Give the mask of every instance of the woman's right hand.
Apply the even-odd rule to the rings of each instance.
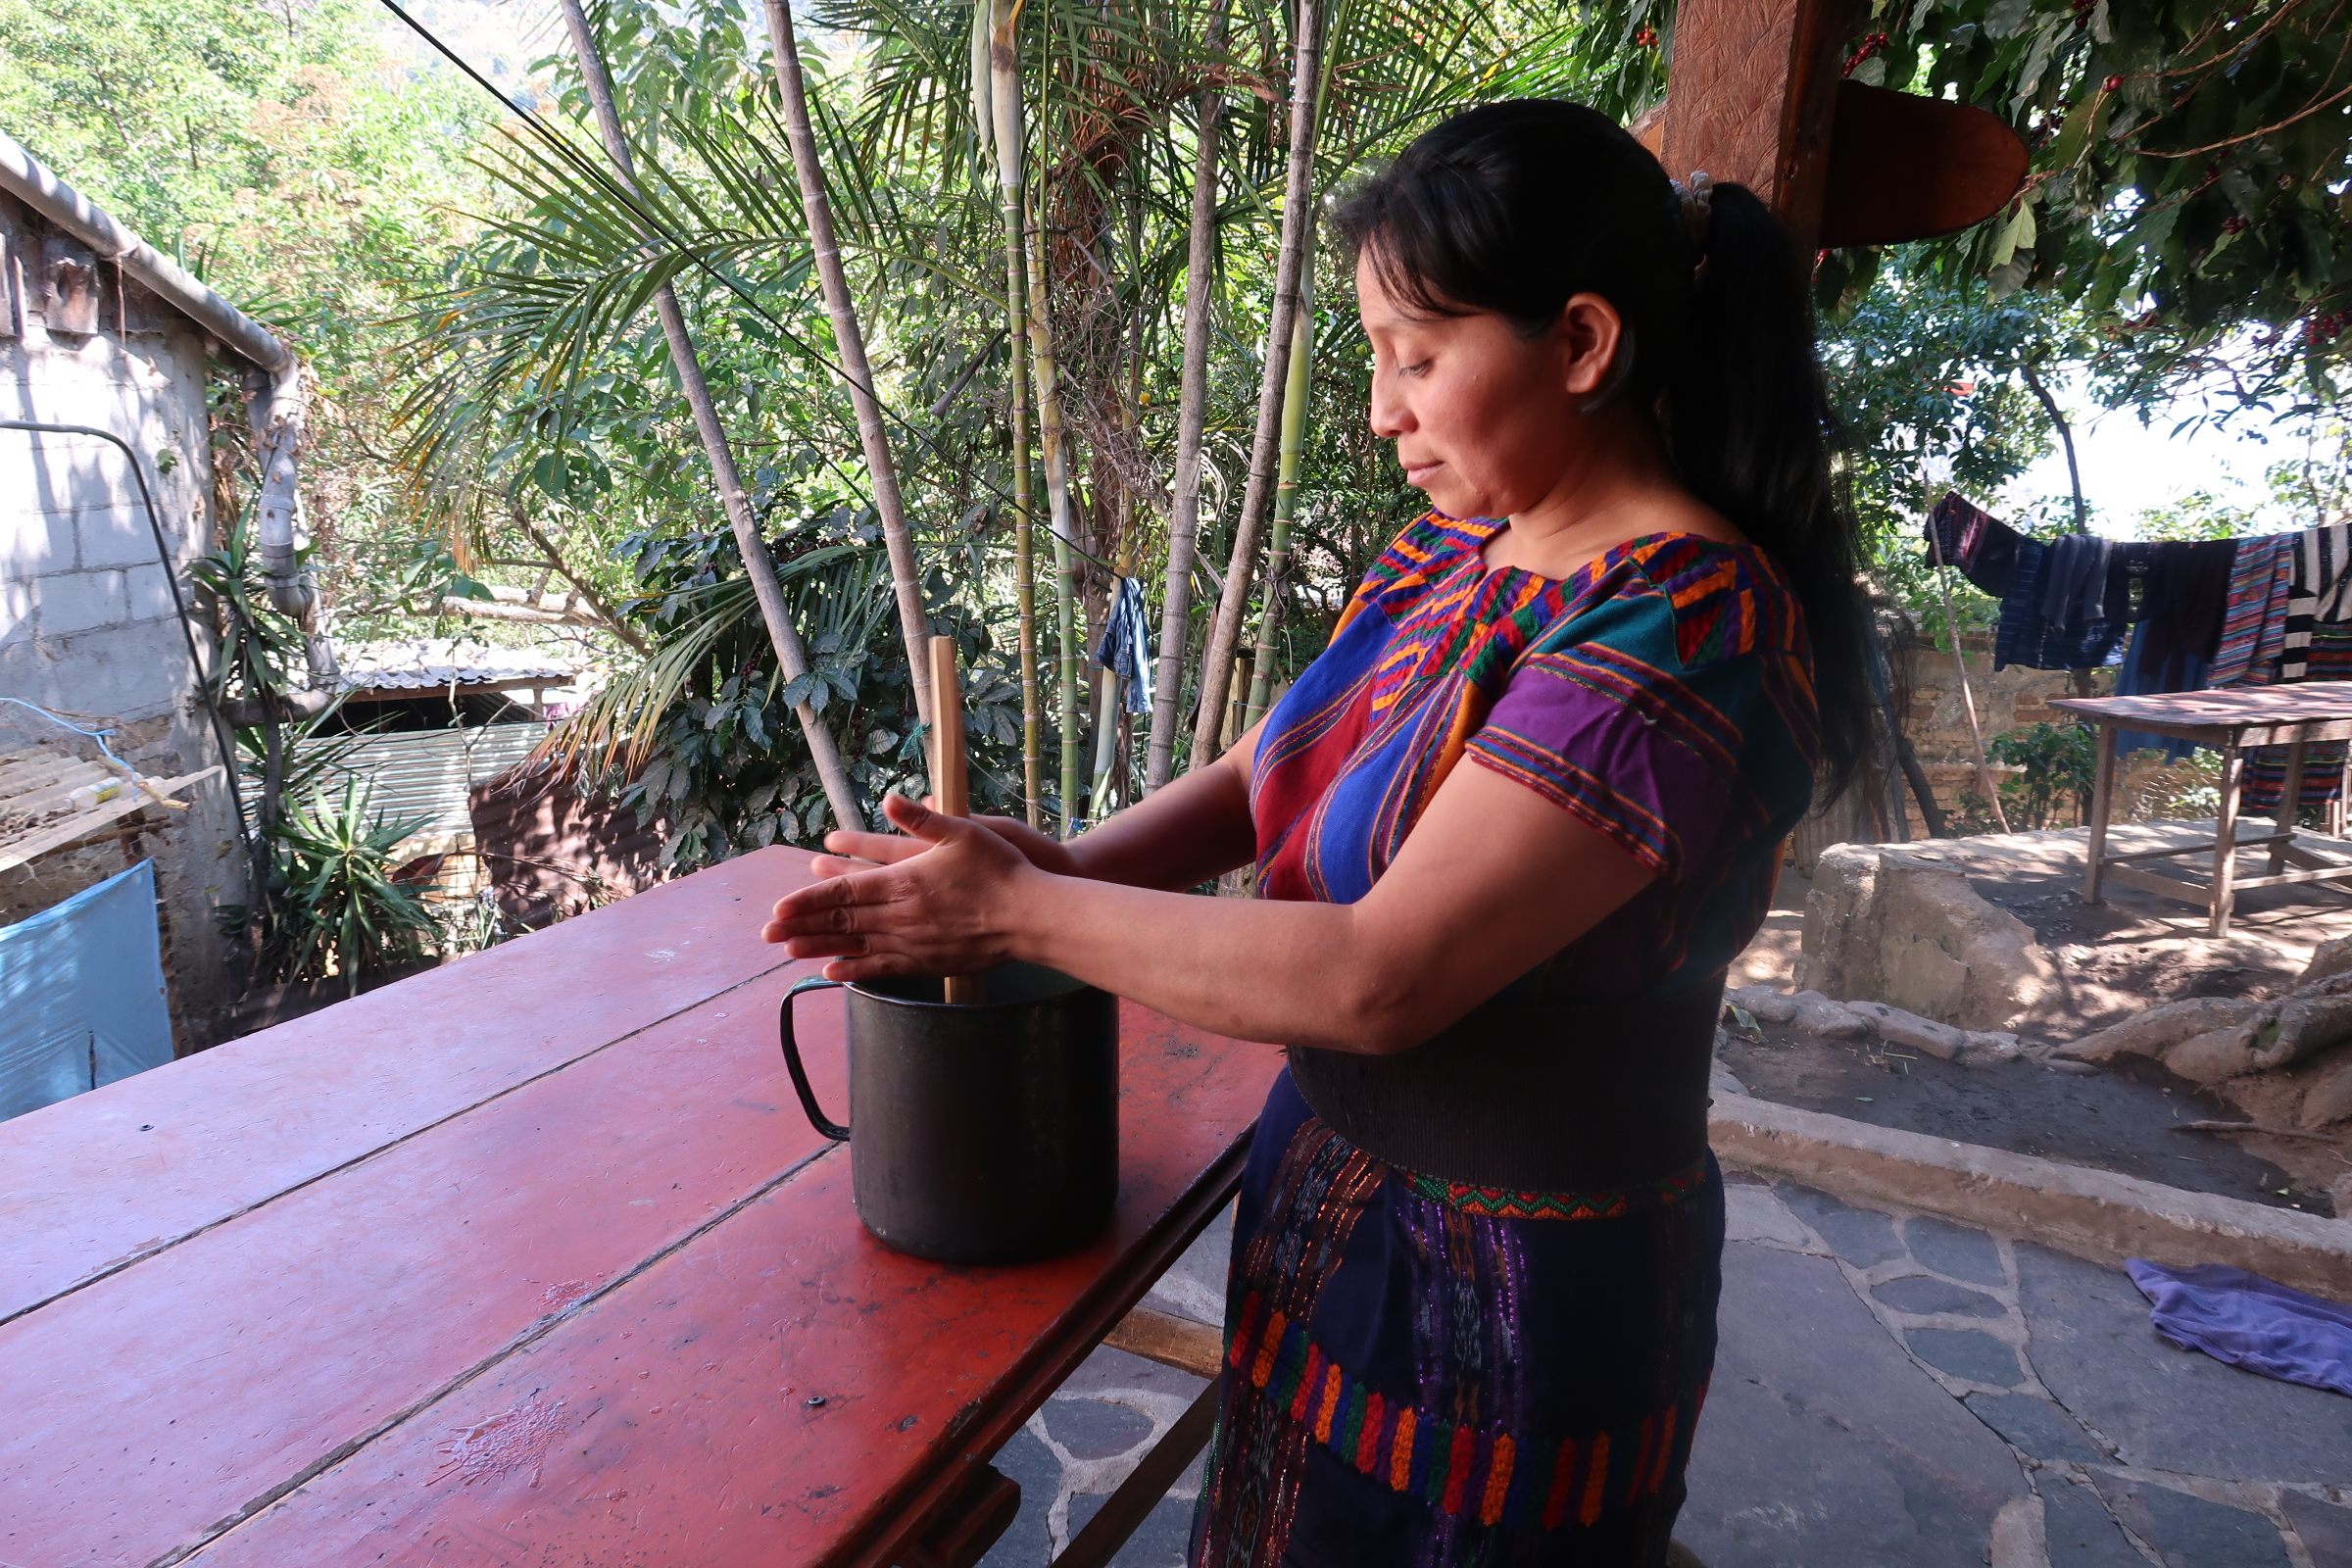
[[[1082,874],[1069,845],[1030,826],[1023,818],[978,814],[969,820],[990,830],[1017,849],[1034,867],[1054,874],[1074,876]],[[896,863],[923,852],[929,847],[921,840],[900,834],[837,831],[827,834],[823,844],[827,854],[884,864]],[[935,799],[925,796],[923,805],[936,810]]]

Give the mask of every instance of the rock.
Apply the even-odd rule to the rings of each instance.
[[[1735,989],[1727,993],[1727,1000],[1742,1007],[1761,1023],[1785,1025],[1792,1021],[1796,1013],[1797,1002],[1790,995],[1763,986],[1748,986]]]
[[[2335,1217],[2339,1219],[2352,1219],[2352,1170],[2348,1170],[2335,1178],[2329,1190]]]
[[[1847,1011],[1869,1020],[1881,1041],[1914,1050],[1944,1060],[1954,1060],[1968,1045],[1968,1033],[1885,1003],[1864,1001],[1845,1003]]]
[[[2280,1005],[2275,1033],[2266,1032],[2254,1053],[2259,1065],[2266,1070],[2294,1063],[2352,1035],[2352,997],[2318,996],[2293,998]]]
[[[1796,976],[1799,985],[1848,996],[1881,996],[1877,957],[1877,933],[1874,907],[1880,854],[1875,846],[1845,844],[1826,848],[1817,861],[1804,912]]]
[[[2023,1378],[2015,1350],[2001,1341],[1980,1331],[1916,1328],[1904,1332],[1904,1341],[1915,1355],[1953,1378],[1998,1389],[2014,1388]]]
[[[2006,1279],[1997,1245],[1987,1232],[1934,1215],[1914,1215],[1903,1223],[1902,1234],[1913,1259],[1950,1279],[1998,1286]]]
[[[1971,1030],[2005,1029],[2062,992],[2062,976],[2022,920],[1983,899],[1960,874],[1905,866],[1899,873],[1881,867],[1878,900],[1882,973],[1887,983],[1877,997],[1922,1015]],[[1898,977],[1915,975],[1929,979],[1935,989],[1911,995]]]
[[[2352,973],[2352,935],[2326,940],[2318,946],[2297,984],[2297,990],[2328,977]]]
[[[2107,1062],[2125,1054],[2161,1057],[2171,1046],[2196,1035],[2244,1023],[2264,1010],[2261,1004],[2234,998],[2197,998],[2166,1004],[2058,1047],[2059,1056],[2091,1062]]]
[[[1997,1394],[1972,1393],[1962,1398],[1967,1407],[2012,1446],[2035,1459],[2089,1464],[2108,1462],[2110,1456],[2098,1450],[2077,1422],[2052,1401],[2032,1394]]]
[[[2322,1069],[2321,1075],[2305,1092],[2298,1113],[2298,1122],[2304,1129],[2319,1130],[2352,1117],[2352,1052],[2347,1052]],[[2339,1217],[2351,1211],[2339,1196],[2337,1206]]]

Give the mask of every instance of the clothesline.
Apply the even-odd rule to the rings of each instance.
[[[2038,540],[2001,522],[1953,492],[1944,495],[1926,524],[1931,561],[1941,559],[2001,604],[1992,665],[2082,670],[2120,662],[2118,695],[2155,695],[2202,688],[2352,678],[2352,523],[2323,525],[2289,533],[2205,541],[2118,541],[2084,534]],[[2345,748],[2340,743],[2312,750],[2299,802],[2306,808],[2332,803],[2341,787]],[[2282,751],[2266,747],[2249,757],[2244,803],[2257,811],[2274,806],[2284,779]],[[2150,735],[2125,733],[2120,750],[2158,749],[2177,760],[2195,748]]]

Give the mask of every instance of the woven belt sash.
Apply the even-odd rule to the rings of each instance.
[[[1401,1053],[1381,1056],[1293,1046],[1287,1053],[1293,1078],[1311,1110],[1340,1136],[1386,1164],[1446,1181],[1529,1190],[1626,1185],[1664,1177],[1690,1165],[1705,1152],[1707,1091],[1725,982],[1722,973],[1660,996],[1614,1000],[1535,995],[1526,981],[1512,986],[1432,1039]]]

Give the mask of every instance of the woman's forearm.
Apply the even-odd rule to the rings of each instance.
[[[1041,874],[1026,888],[1012,935],[1013,955],[1109,990],[1185,1023],[1237,1038],[1353,1051],[1395,1050],[1384,988],[1356,932],[1352,906],[1328,904],[1214,898]]]
[[[1253,860],[1255,848],[1247,782],[1236,766],[1222,761],[1179,778],[1070,842],[1067,847],[1078,876],[1130,887],[1175,891],[1194,887]]]

